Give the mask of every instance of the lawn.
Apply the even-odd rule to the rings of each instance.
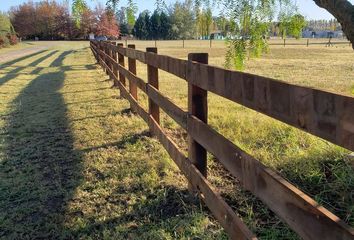
[[[186,181],[158,141],[149,137],[147,125],[136,115],[131,112],[127,101],[119,97],[117,89],[111,88],[112,84],[96,64],[86,42],[56,42],[49,49],[0,66],[0,238],[9,239],[49,238],[68,239],[227,239],[225,232],[199,200],[188,194]],[[354,186],[354,171],[343,149],[236,104],[211,94],[209,98],[209,121],[212,126],[234,142],[291,181],[349,224],[354,227],[354,206],[352,190]],[[249,60],[245,71],[259,74],[299,84],[352,95],[354,87],[354,52],[347,46],[327,48],[318,45],[309,47],[301,46],[272,46],[270,53],[259,59]],[[298,239],[295,234],[259,201],[239,188],[236,180],[229,177],[210,154],[209,159],[210,181],[219,189],[238,214],[261,239]],[[215,42],[210,50],[208,42],[186,41],[186,49],[181,49],[178,42],[158,42],[159,53],[186,59],[188,52],[209,52],[211,64],[222,65],[225,48],[223,42]],[[160,71],[160,90],[185,109],[187,105],[187,86],[185,82]],[[181,148],[186,149],[186,134],[164,113],[162,123],[167,132],[176,140]],[[138,64],[138,75],[146,80],[146,65]],[[135,42],[138,49],[154,46],[154,42]],[[148,99],[139,92],[139,100],[146,108]]]
[[[25,42],[21,42],[15,45],[4,48],[0,48],[0,54],[6,53],[17,50],[20,50],[32,47],[38,45],[42,44],[41,43],[32,41],[23,41]]]

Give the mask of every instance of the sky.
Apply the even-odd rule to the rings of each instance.
[[[306,17],[307,20],[314,19],[331,19],[334,17],[325,10],[320,8],[311,0],[295,0],[299,8],[299,12]],[[155,9],[155,0],[134,0],[137,4],[140,12],[146,9],[152,11]],[[26,0],[0,0],[0,11],[8,11],[11,6],[15,6],[28,1]],[[95,6],[99,2],[103,4],[105,3],[105,0],[87,0],[90,6]],[[165,0],[167,5],[168,5],[176,0]],[[213,10],[214,15],[218,15],[219,10],[215,9]],[[126,5],[126,0],[121,0],[121,5]],[[38,2],[41,0],[33,0],[33,2]],[[349,1],[354,4],[354,0]],[[63,0],[58,0],[61,1]]]

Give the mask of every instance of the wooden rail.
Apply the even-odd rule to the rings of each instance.
[[[207,179],[206,152],[212,153],[228,171],[240,181],[244,187],[260,199],[297,233],[304,239],[320,239],[326,240],[343,239],[347,240],[354,239],[354,230],[348,226],[341,220],[293,185],[210,127],[207,123],[207,92],[209,91],[250,108],[348,149],[354,150],[354,98],[314,89],[293,85],[272,79],[250,74],[235,71],[231,71],[208,65],[208,54],[189,54],[187,61],[157,54],[157,48],[148,48],[146,52],[135,50],[133,46],[127,48],[108,42],[91,42],[91,48],[95,58],[119,88],[122,96],[130,102],[132,109],[146,121],[152,134],[156,136],[189,181],[191,190],[199,192],[201,197],[214,215],[229,234],[231,239],[256,239],[256,237],[233,211],[222,198],[216,189],[211,186]],[[188,112],[184,111],[161,93],[158,88],[158,68],[188,81]],[[188,158],[183,154],[172,140],[164,132],[159,123],[159,108],[164,111],[182,127],[188,131]],[[141,89],[149,97],[149,111],[147,112],[139,105],[135,87]],[[137,76],[135,66],[135,59],[147,65],[148,83]],[[125,86],[125,79],[129,79],[131,87],[128,92]],[[124,65],[124,57],[128,57],[128,71]]]

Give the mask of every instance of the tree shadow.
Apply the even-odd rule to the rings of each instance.
[[[50,67],[59,67],[63,65],[63,58],[64,60],[66,56],[74,52],[75,51],[71,50],[69,51],[65,51],[60,54],[59,57],[50,64]]]
[[[1,62],[0,70],[15,64],[16,63],[24,60],[35,56],[45,52],[48,50],[43,50],[41,51],[36,52],[32,54],[31,54],[18,58],[17,58],[13,60],[2,63]]]
[[[122,197],[117,203],[128,208],[121,216],[99,221],[92,219],[82,228],[72,229],[69,234],[76,238],[92,238],[103,238],[104,234],[110,232],[110,239],[168,239],[156,234],[156,230],[167,233],[172,236],[174,235],[176,239],[183,238],[184,235],[191,236],[199,235],[194,228],[199,225],[200,218],[201,211],[210,212],[199,199],[192,195],[185,189],[181,189],[170,185],[151,189],[147,189],[142,186],[137,185],[128,190],[123,186],[114,189],[112,194],[121,195]],[[132,205],[129,204],[129,198],[124,197],[127,191],[139,192],[147,198],[143,201],[138,201]],[[199,237],[190,239],[203,239],[203,235]],[[205,229],[206,232],[212,229]],[[217,227],[215,225],[210,228]],[[117,229],[114,231],[111,229]]]
[[[42,62],[46,59],[50,57],[58,52],[56,49],[55,51],[51,51],[51,52],[39,58],[32,62],[27,66],[30,66],[34,67],[36,66]],[[60,58],[59,56],[56,60],[60,59]]]
[[[17,66],[12,70],[8,72],[7,72],[5,76],[0,78],[0,86],[13,79],[19,76],[21,71],[26,69],[27,67],[28,66],[36,66],[43,61],[58,52],[59,51],[53,51],[35,60],[28,65],[27,66]],[[8,67],[20,61],[24,60],[29,56],[31,56],[32,57],[37,55],[38,53],[36,54],[28,55],[27,57],[21,58],[20,57],[21,60],[14,61],[13,64],[8,65]],[[37,74],[39,73],[35,71],[37,70],[35,70],[30,73],[32,74]],[[42,51],[39,53],[43,53],[47,51]]]
[[[7,117],[6,126],[8,133],[4,138],[5,156],[0,162],[0,238],[11,239],[36,239],[40,238],[53,239],[59,238],[62,231],[64,219],[64,212],[67,202],[72,196],[82,177],[82,166],[80,162],[80,153],[73,150],[73,139],[66,116],[67,110],[63,97],[58,91],[63,85],[65,77],[64,72],[53,72],[39,75],[27,85],[19,94],[12,104],[16,106],[11,115]],[[57,60],[58,66],[65,59],[62,54]]]

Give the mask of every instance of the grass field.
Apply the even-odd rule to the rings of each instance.
[[[42,43],[37,42],[27,41],[25,42],[21,42],[15,45],[4,48],[0,48],[0,54],[6,53],[16,50],[20,50],[32,47],[36,45],[40,45]]]
[[[147,125],[137,116],[131,113],[128,102],[122,99],[95,62],[86,42],[59,42],[47,50],[0,66],[0,239],[52,238],[67,239],[227,239],[226,234],[202,203],[188,193],[185,180],[158,141],[149,137]],[[341,218],[350,225],[354,227],[354,170],[345,150],[241,106],[209,94],[209,122],[213,127],[303,190]],[[354,96],[354,52],[347,46],[342,46],[327,48],[315,45],[307,48],[303,46],[272,46],[271,52],[260,59],[249,60],[246,71],[295,83]],[[209,160],[210,181],[219,189],[238,214],[261,239],[298,239],[295,234],[259,201],[239,188],[236,181],[227,175],[211,154]],[[188,41],[187,48],[181,49],[173,42],[158,42],[159,53],[186,59],[188,52],[209,52],[211,64],[222,65],[225,49],[222,42],[214,42],[210,50],[207,42]],[[160,71],[160,90],[184,109],[187,105],[187,86],[185,82]],[[167,132],[176,140],[181,148],[186,149],[186,134],[164,113],[162,123]],[[146,80],[146,66],[138,63],[138,75]],[[153,46],[154,42],[135,42],[138,49]],[[141,92],[138,98],[146,108],[148,100]]]

